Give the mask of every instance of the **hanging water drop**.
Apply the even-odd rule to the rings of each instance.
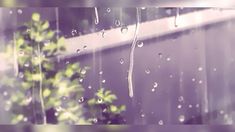
[[[191,108],[194,106],[190,105],[187,107]]]
[[[139,48],[143,47],[144,43],[141,41],[137,41],[137,45]]]
[[[101,71],[100,70],[99,75],[102,75],[103,73],[103,71]]]
[[[89,84],[88,89],[92,89],[92,86],[90,85]]]
[[[79,81],[81,84],[83,82],[83,78],[80,78]]]
[[[128,31],[128,27],[124,25],[121,27],[121,32],[122,34],[126,34]]]
[[[122,57],[120,60],[120,64],[124,64],[124,59]]]
[[[95,23],[96,25],[99,24],[99,20],[98,11],[97,7],[95,7]]]
[[[178,118],[178,119],[181,123],[185,121],[185,116],[184,115],[180,115]]]
[[[141,114],[141,117],[144,118],[145,116],[145,114]]]
[[[201,80],[200,79],[198,83],[201,84],[204,82]]]
[[[154,92],[156,91],[156,88],[152,88],[151,91]]]
[[[105,83],[106,81],[107,80],[102,80],[102,83]]]
[[[79,49],[77,49],[76,52],[79,53],[82,51]]]
[[[192,81],[195,82],[197,80],[194,78],[192,78]]]
[[[87,47],[85,44],[83,47],[84,50],[88,48]]]

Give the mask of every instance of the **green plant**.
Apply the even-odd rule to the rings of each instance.
[[[9,70],[4,74],[8,76],[0,76],[1,81],[0,85],[3,89],[4,96],[2,99],[6,100],[5,103],[5,108],[12,111],[12,118],[11,122],[15,124],[16,123],[28,122],[40,124],[43,123],[43,124],[47,123],[48,112],[52,111],[52,113],[56,119],[54,123],[77,124],[90,124],[95,122],[86,119],[84,115],[84,103],[80,103],[84,101],[83,94],[84,90],[79,80],[84,79],[86,73],[89,68],[87,67],[81,67],[79,63],[66,63],[65,67],[60,67],[59,65],[58,57],[63,54],[66,50],[64,42],[64,37],[60,36],[54,31],[49,28],[49,21],[41,21],[39,13],[34,13],[30,22],[26,24],[24,28],[15,33],[13,42],[6,47],[5,53],[1,53],[0,56],[8,60],[12,60],[8,63],[14,66],[15,72]],[[95,95],[104,102],[100,103],[108,106],[108,115],[107,120],[114,118],[126,109],[124,106],[118,107],[112,104],[113,101],[117,99],[117,97],[109,91],[102,89]],[[97,105],[96,103],[92,103],[95,98],[89,101],[88,113],[92,112]],[[96,118],[100,120],[100,116]],[[102,122],[106,124],[110,122]]]
[[[88,101],[88,106],[90,110],[90,116],[91,116],[90,120],[95,124],[123,124],[126,122],[121,113],[126,110],[126,107],[124,105],[118,106],[114,105],[113,102],[118,99],[117,98],[116,95],[111,92],[110,90],[106,90],[103,88],[102,88],[94,95],[96,96]]]

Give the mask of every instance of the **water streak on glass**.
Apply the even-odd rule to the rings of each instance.
[[[136,8],[136,19],[137,19],[136,23],[135,32],[131,48],[130,57],[130,61],[128,73],[128,83],[129,93],[129,97],[133,98],[132,97],[134,96],[133,85],[133,75],[134,59],[134,53],[137,42],[137,35],[139,31],[140,18],[141,14],[140,15],[141,11],[139,8]]]

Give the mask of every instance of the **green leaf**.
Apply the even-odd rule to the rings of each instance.
[[[49,28],[49,22],[47,21],[45,21],[42,26],[42,29],[45,30]]]
[[[50,91],[48,88],[43,91],[43,95],[44,97],[48,97],[51,93],[51,89]]]

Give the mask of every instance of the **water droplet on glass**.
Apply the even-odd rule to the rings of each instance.
[[[99,75],[102,75],[103,73],[103,71],[101,71],[100,70]]]
[[[177,108],[180,109],[182,108],[182,105],[178,105]]]
[[[103,30],[105,29],[101,30],[101,35],[103,39],[105,36],[105,30]]]
[[[84,51],[86,48],[87,50],[87,48],[86,44],[85,46],[83,46]]]
[[[84,102],[84,97],[82,97],[77,101],[80,103]]]
[[[137,45],[139,48],[143,47],[144,43],[141,41],[137,41]]]
[[[8,94],[7,90],[6,92],[5,90],[3,93],[3,96],[7,96]]]
[[[24,12],[20,9],[18,9],[17,12],[18,14],[22,14]]]
[[[120,26],[121,24],[120,20],[115,20],[114,24],[115,22],[115,26]]]
[[[185,116],[184,115],[180,115],[178,118],[178,119],[180,122],[184,122],[185,120]]]
[[[106,10],[108,13],[112,11],[110,10],[112,9],[108,8]]]
[[[73,29],[72,29],[71,33],[73,37],[74,36],[77,34],[77,30]]]
[[[28,120],[27,116],[26,118],[25,116],[23,119],[24,122],[27,122]]]
[[[162,53],[158,53],[159,58],[161,59],[163,57]]]
[[[125,34],[126,33],[128,32],[128,27],[126,26],[122,26],[121,29],[121,33]]]
[[[85,75],[87,71],[85,70],[87,69],[82,69],[80,73],[83,75]]]
[[[122,57],[120,60],[120,64],[124,64],[124,59]]]
[[[204,82],[201,80],[200,79],[198,83],[201,84]]]
[[[190,105],[187,107],[191,108],[194,106]]]
[[[161,125],[163,125],[164,124],[163,120],[159,120],[158,124]]]
[[[19,78],[23,78],[24,76],[25,75],[21,72],[18,74]]]
[[[97,102],[99,103],[103,103],[103,100],[99,98]]]
[[[29,67],[29,63],[25,63],[24,65],[25,67]]]
[[[152,88],[151,91],[154,92],[156,91],[156,88]]]
[[[169,61],[172,59],[169,57],[167,57],[166,60]]]
[[[95,123],[99,122],[98,121],[97,118],[94,118],[93,121]]]
[[[141,117],[144,118],[145,116],[145,114],[141,114]]]
[[[198,71],[202,71],[203,69],[204,68],[200,67],[199,66]]]
[[[195,82],[197,80],[194,78],[192,78],[192,81]]]
[[[79,49],[77,49],[76,52],[79,53],[82,51]]]
[[[89,84],[88,89],[92,89],[92,86],[90,85]]]
[[[178,99],[179,102],[183,102],[184,101],[184,97],[182,96],[181,95]]]
[[[221,109],[220,114],[224,114],[224,111],[222,110]]]
[[[146,74],[150,74],[150,70],[148,69],[146,69],[145,72]]]
[[[158,83],[156,82],[155,81],[153,87],[156,88],[158,87]]]
[[[94,22],[96,26],[98,24],[99,24],[98,18],[97,20],[96,18]]]
[[[107,80],[102,80],[102,83],[105,83],[106,81]]]
[[[171,9],[167,9],[166,12],[166,14],[171,15],[172,12]]]

